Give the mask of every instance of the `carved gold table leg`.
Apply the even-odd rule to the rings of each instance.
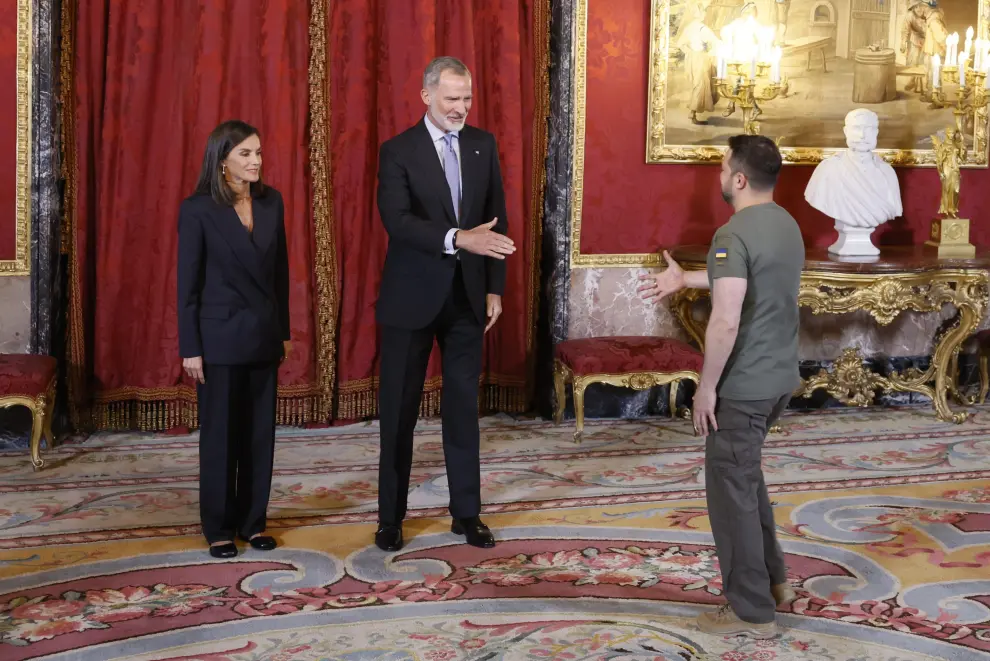
[[[707,321],[699,322],[693,315],[694,304],[698,301],[708,297],[709,293],[703,290],[687,289],[679,292],[672,298],[670,306],[672,311],[689,336],[702,351],[704,351],[704,340]]]
[[[974,331],[982,314],[982,304],[979,310],[974,309],[974,304],[968,300],[958,301],[959,322],[956,326],[943,335],[936,347],[932,362],[934,370],[934,386],[933,399],[937,415],[942,420],[962,423],[968,418],[968,414],[964,412],[953,413],[948,405],[947,396],[950,389],[955,390],[955,384],[951,383],[948,372],[964,342]]]
[[[949,386],[949,393],[958,404],[965,406],[972,406],[975,402],[975,397],[962,394],[960,389],[959,350],[952,357],[950,366],[948,370]]]
[[[669,400],[670,418],[677,418],[677,399],[679,382],[675,380],[669,384]]]

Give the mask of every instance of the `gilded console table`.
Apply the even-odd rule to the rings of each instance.
[[[959,401],[964,401],[957,390],[956,364],[961,345],[974,331],[982,318],[988,304],[988,270],[990,266],[990,251],[979,249],[975,257],[966,259],[939,259],[932,250],[919,246],[882,248],[882,253],[874,262],[852,261],[834,256],[821,249],[808,251],[799,292],[799,305],[811,309],[814,314],[840,314],[861,310],[868,311],[877,322],[887,326],[903,311],[938,312],[946,303],[954,306],[958,313],[938,334],[931,363],[925,372],[912,368],[885,377],[867,370],[858,349],[846,348],[836,361],[832,371],[822,370],[802,383],[794,396],[804,396],[823,388],[843,403],[864,406],[871,404],[875,390],[914,392],[930,397],[939,419],[961,423],[968,417],[964,412],[953,413],[946,399],[950,393]],[[705,321],[700,321],[692,314],[695,303],[710,296],[708,290],[684,290],[674,296],[670,306],[693,340],[703,348]],[[703,246],[684,246],[671,251],[671,256],[686,270],[705,269],[707,248]]]

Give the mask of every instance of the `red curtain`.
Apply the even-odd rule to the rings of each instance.
[[[206,138],[215,124],[236,117],[259,127],[265,156],[264,177],[284,195],[290,264],[293,352],[280,371],[279,421],[296,425],[321,418],[329,395],[318,355],[318,301],[315,249],[311,178],[309,174],[309,6],[296,0],[182,0],[88,0],[70,5],[65,44],[71,81],[66,116],[70,281],[70,391],[76,425],[112,428],[162,429],[195,424],[195,394],[182,371],[178,351],[175,301],[176,223],[179,203],[195,186]]]
[[[438,54],[460,57],[473,72],[475,103],[468,121],[496,135],[506,194],[509,234],[517,244],[517,252],[509,260],[503,315],[486,340],[483,409],[518,412],[528,407],[534,340],[539,232],[547,98],[548,0],[336,0],[330,4],[328,21],[331,116],[331,177],[334,194],[334,225],[340,269],[339,323],[337,341],[337,417],[345,420],[373,416],[377,411],[377,378],[379,350],[374,309],[387,240],[375,203],[377,160],[379,144],[424,118],[425,108],[420,98],[422,72],[429,60]],[[431,416],[439,411],[439,355],[434,351],[421,413]]]

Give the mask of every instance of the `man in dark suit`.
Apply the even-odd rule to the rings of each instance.
[[[449,56],[432,60],[424,74],[422,98],[428,110],[422,121],[381,145],[379,167],[378,206],[389,240],[377,307],[377,320],[381,330],[379,524],[374,540],[381,550],[398,551],[403,544],[401,523],[405,517],[412,459],[413,439],[428,362],[435,339],[442,353],[442,436],[450,496],[451,530],[476,547],[491,548],[496,541],[480,517],[480,467],[478,393],[484,335],[499,318],[505,281],[505,257],[516,250],[506,234],[505,202],[495,139],[491,134],[465,124],[472,102],[472,77],[463,63]]]

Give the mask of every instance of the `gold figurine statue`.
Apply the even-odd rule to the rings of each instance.
[[[941,139],[937,134],[932,136],[938,172],[941,180],[941,198],[939,212],[944,218],[958,218],[960,186],[960,167],[966,159],[966,149],[962,133],[953,127],[948,127],[945,132],[945,140]]]

